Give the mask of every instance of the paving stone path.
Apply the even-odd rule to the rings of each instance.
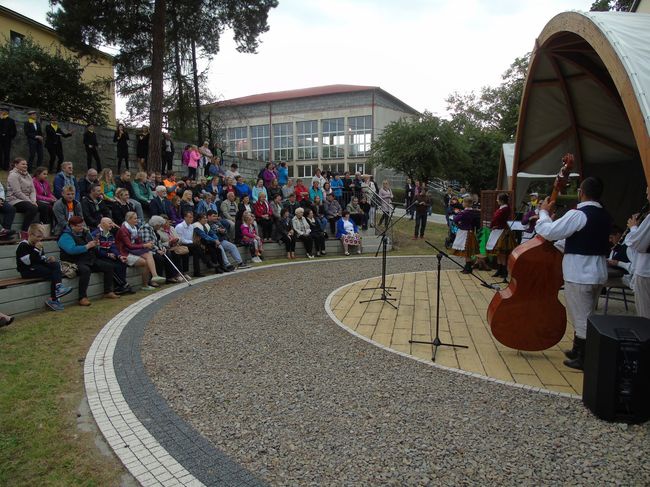
[[[120,382],[133,381],[140,404],[160,399],[160,416],[150,413],[144,426],[167,437],[164,446],[190,472],[205,484],[246,485],[265,483],[273,485],[499,485],[532,484],[601,485],[605,484],[646,485],[650,483],[650,425],[630,426],[605,423],[595,418],[578,400],[525,391],[438,369],[388,352],[354,337],[333,323],[324,310],[324,301],[336,287],[380,274],[380,260],[350,259],[269,268],[229,275],[171,296],[145,316],[146,327],[119,341],[116,355],[122,354],[119,369],[143,367],[156,390],[118,373]],[[390,258],[389,274],[433,269],[434,258]],[[161,431],[155,424],[178,415],[180,423]],[[177,450],[169,446],[173,435],[184,436]]]

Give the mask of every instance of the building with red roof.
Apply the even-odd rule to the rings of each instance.
[[[259,94],[226,100],[204,106],[203,111],[211,114],[210,120],[219,125],[219,138],[228,155],[249,159],[278,162],[287,161],[290,177],[308,177],[313,175],[317,167],[335,172],[365,172],[367,159],[374,139],[386,125],[403,117],[419,116],[419,112],[377,86],[339,85],[323,86]]]

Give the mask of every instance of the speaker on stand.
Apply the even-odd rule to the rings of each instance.
[[[650,319],[633,316],[593,315],[588,318],[584,367],[583,402],[595,415],[604,420],[631,423],[640,423],[650,419]]]

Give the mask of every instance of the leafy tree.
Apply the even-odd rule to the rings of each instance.
[[[467,157],[462,140],[450,123],[433,115],[426,111],[419,119],[403,118],[386,126],[373,145],[372,152],[368,164],[390,168],[403,173],[414,179],[428,181],[435,177],[448,177],[455,173],[455,165],[467,162]]]
[[[51,5],[61,7],[49,15],[49,20],[67,44],[79,52],[88,53],[88,46],[95,47],[106,44],[119,47],[119,54],[115,57],[118,89],[121,94],[128,96],[139,95],[139,102],[147,104],[143,94],[149,93],[149,123],[151,131],[149,161],[153,169],[160,169],[160,150],[165,84],[164,74],[169,64],[169,47],[172,43],[187,53],[187,47],[193,42],[201,55],[208,58],[218,53],[220,36],[226,28],[232,29],[238,50],[242,52],[255,52],[259,44],[258,37],[268,29],[267,20],[269,10],[278,4],[277,0],[99,0],[92,2],[84,2],[77,0],[50,0]]]
[[[622,11],[629,12],[634,2],[633,0],[595,0],[590,9],[592,11],[608,11],[612,10],[617,11]]]
[[[108,107],[108,99],[105,93],[106,83],[111,83],[110,79],[102,80],[92,83],[87,83],[82,80],[83,69],[76,57],[63,55],[60,51],[51,52],[42,47],[27,36],[17,46],[6,40],[0,47],[0,70],[3,79],[0,90],[0,102],[36,107],[46,114],[58,114],[60,118],[94,123],[98,125],[107,123],[106,111]]]

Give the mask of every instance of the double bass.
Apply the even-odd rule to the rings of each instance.
[[[508,268],[511,278],[509,285],[494,296],[488,308],[487,317],[493,336],[502,344],[513,349],[528,351],[539,351],[547,349],[558,343],[566,332],[566,310],[558,298],[558,293],[563,284],[562,263],[563,255],[553,244],[539,235],[513,249],[508,260]],[[555,180],[550,200],[555,202],[559,194],[567,187],[570,171],[574,162],[573,154],[566,154],[562,160],[563,164]]]

